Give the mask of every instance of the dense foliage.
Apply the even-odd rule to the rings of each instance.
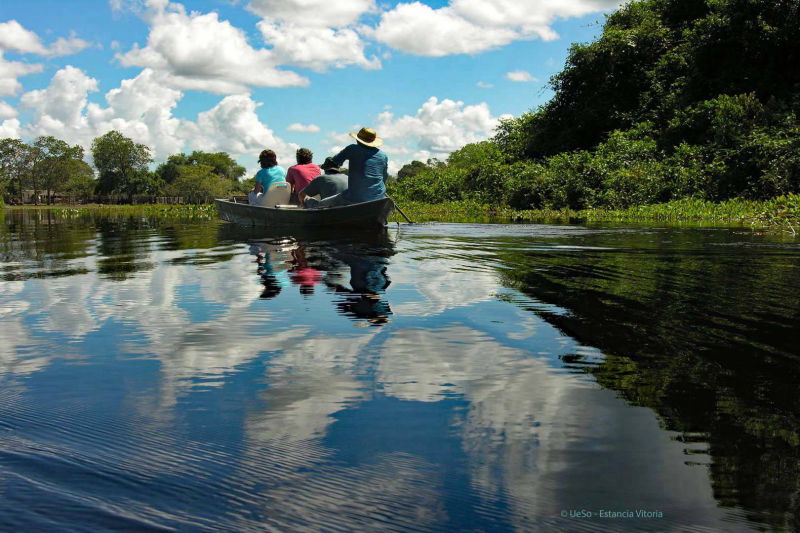
[[[152,162],[149,148],[128,138],[117,131],[110,131],[92,141],[91,156],[98,175],[85,160],[82,146],[70,146],[65,142],[50,136],[39,137],[29,144],[17,139],[8,138],[0,140],[0,202],[22,202],[27,195],[35,202],[52,200],[54,194],[65,195],[82,200],[109,195],[131,199],[135,197],[180,199],[190,203],[205,203],[213,198],[245,193],[253,186],[253,179],[241,181],[246,169],[239,165],[225,152],[210,153],[195,151],[190,154],[173,154],[153,172],[148,169]]]
[[[415,162],[401,169],[392,191],[397,197],[429,201],[466,200],[508,205],[517,208],[621,208],[691,197],[715,202],[731,198],[765,199],[800,191],[800,68],[800,0],[645,0],[631,2],[607,18],[601,37],[592,43],[572,45],[565,68],[549,81],[555,96],[546,104],[519,117],[501,122],[492,140],[466,146],[450,155],[445,165]]]

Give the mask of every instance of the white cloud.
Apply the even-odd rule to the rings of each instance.
[[[41,72],[44,67],[40,64],[30,64],[14,61],[8,61],[3,58],[3,50],[0,49],[0,96],[14,96],[23,88],[17,78],[31,74]]]
[[[5,138],[20,138],[20,121],[17,119],[11,119],[5,120],[0,124],[0,139]]]
[[[506,73],[506,77],[507,79],[514,82],[529,82],[538,81],[538,79],[532,76],[529,72],[521,70],[517,70]]]
[[[36,33],[27,30],[15,20],[11,20],[0,24],[0,49],[7,50],[11,50],[22,53],[28,53],[42,55],[46,55],[47,51]]]
[[[513,28],[501,27],[483,27],[461,16],[451,8],[434,9],[418,2],[407,4],[400,4],[391,11],[384,13],[378,26],[369,34],[374,38],[394,48],[411,54],[436,57],[454,54],[469,54],[508,44],[519,36]]]
[[[312,133],[316,133],[320,131],[319,125],[311,124],[305,125],[298,123],[291,123],[286,129],[291,132]]]
[[[13,107],[4,101],[0,101],[0,120],[15,118],[18,116],[18,111]]]
[[[489,89],[494,87],[494,85],[490,83],[486,83],[482,81],[478,81],[476,84],[477,87]]]
[[[182,126],[182,135],[193,148],[206,151],[225,151],[234,156],[252,157],[254,166],[258,153],[266,147],[277,152],[279,164],[285,167],[290,164],[294,164],[295,150],[300,147],[293,143],[287,143],[275,135],[271,129],[260,121],[256,113],[256,108],[260,105],[253,101],[249,94],[227,96],[212,109],[199,114],[196,123],[185,122]]]
[[[392,112],[381,113],[378,117],[376,128],[379,135],[385,139],[384,149],[390,156],[391,171],[412,159],[425,160],[430,157],[442,158],[467,144],[484,140],[491,136],[499,118],[492,116],[487,103],[465,106],[464,102],[447,99],[440,101],[435,97],[431,97],[418,109],[415,115],[406,115],[396,118]]]
[[[26,29],[14,19],[0,24],[0,50],[12,50],[20,53],[33,54],[44,56],[62,56],[76,53],[90,46],[88,42],[78,39],[73,31],[69,38],[58,38],[49,48],[44,46],[36,33]]]
[[[322,72],[330,66],[337,68],[354,65],[369,69],[377,69],[381,67],[381,61],[375,56],[368,60],[364,54],[365,44],[354,30],[346,28],[338,29],[323,27],[311,27],[286,23],[278,24],[262,21],[257,24],[266,43],[272,46],[271,50],[277,62],[315,70]]]
[[[342,27],[355,24],[363,14],[375,11],[375,0],[338,0],[334,2],[327,0],[250,0],[249,9],[268,20],[275,20],[318,28],[325,27]]]
[[[294,72],[277,69],[278,63],[276,56],[271,50],[253,48],[248,42],[245,33],[225,20],[219,20],[216,13],[201,14],[193,12],[188,15],[182,5],[151,0],[148,4],[150,8],[146,15],[150,28],[147,45],[142,49],[135,45],[128,53],[116,55],[123,66],[139,66],[151,68],[159,74],[164,82],[176,88],[202,90],[223,94],[246,93],[249,86],[266,87],[307,86],[308,80]]]
[[[88,101],[88,94],[97,90],[97,81],[76,68],[69,66],[56,72],[47,89],[28,92],[21,97],[22,105],[34,110],[33,119],[24,129],[25,137],[51,135],[82,145],[88,151],[94,138],[112,129],[117,130],[135,141],[150,146],[155,161],[163,161],[168,155],[188,150],[225,151],[235,157],[240,156],[247,160],[252,159],[255,167],[256,154],[265,148],[271,148],[277,152],[281,161],[293,161],[297,145],[286,143],[258,118],[256,110],[259,105],[246,94],[227,96],[211,109],[200,113],[196,121],[178,119],[171,113],[183,97],[183,93],[164,84],[160,74],[150,69],[145,69],[135,78],[122,81],[119,87],[111,90],[105,95],[106,107]],[[12,118],[4,123],[4,130],[19,129],[19,122]]]
[[[44,56],[61,56],[76,53],[90,46],[88,42],[77,38],[73,31],[69,38],[60,38],[53,43],[50,48],[45,47],[36,33],[26,29],[14,19],[0,24],[0,96],[14,96],[22,90],[22,86],[18,78],[27,75],[42,72],[43,65],[36,63],[31,64],[15,61],[9,61],[3,58],[4,52],[9,51],[26,54],[32,54]]]
[[[21,99],[21,106],[34,110],[34,118],[28,128],[37,135],[59,135],[63,138],[73,138],[72,133],[78,133],[86,128],[88,119],[81,113],[87,104],[88,93],[97,91],[97,81],[87,76],[79,69],[68,65],[54,75],[48,88],[29,92],[24,94]]]
[[[414,55],[437,56],[467,53],[472,54],[506,45],[512,41],[539,38],[545,40],[552,40],[558,37],[550,25],[558,19],[578,16],[617,7],[620,0],[452,0],[449,5],[436,9],[419,2],[402,3],[382,14],[379,25],[370,34],[376,39],[394,48]]]
[[[50,47],[47,55],[56,56],[63,56],[75,54],[91,46],[90,43],[77,37],[73,31],[69,38],[58,38]]]

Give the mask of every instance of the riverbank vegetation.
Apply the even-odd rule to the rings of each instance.
[[[608,17],[599,40],[572,46],[564,69],[549,81],[555,95],[548,103],[517,118],[501,121],[494,139],[465,146],[442,161],[414,162],[402,168],[390,191],[398,200],[431,203],[469,201],[522,210],[590,210],[622,217],[683,217],[687,211],[716,212],[742,208],[744,218],[753,216],[749,202],[763,201],[795,205],[800,188],[800,69],[800,1],[746,0],[646,0],[630,3]],[[666,207],[643,209],[656,203]]]
[[[253,187],[253,179],[241,181],[246,169],[239,165],[225,152],[210,153],[195,151],[190,154],[173,154],[153,171],[149,170],[153,160],[148,147],[112,130],[92,141],[91,156],[97,175],[96,180],[92,168],[84,160],[84,149],[78,145],[70,147],[66,142],[52,137],[40,137],[30,144],[17,139],[0,139],[0,202],[15,203],[51,203],[60,195],[80,203],[101,199],[111,203],[148,201],[158,198],[180,198],[182,202],[193,204],[209,203],[213,198],[245,193]]]

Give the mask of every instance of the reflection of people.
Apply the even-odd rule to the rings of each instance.
[[[350,289],[337,284],[333,287],[342,299],[336,304],[341,314],[348,316],[365,319],[372,325],[381,325],[389,322],[389,317],[392,313],[388,303],[383,297],[386,288],[391,284],[387,274],[387,258],[378,255],[357,253],[353,253],[337,250],[334,254],[335,258],[344,262],[350,267]]]
[[[290,279],[294,284],[299,285],[300,293],[306,296],[313,294],[314,290],[314,285],[323,279],[321,273],[317,270],[310,267],[305,256],[305,247],[300,243],[297,248],[292,251],[292,267],[290,271]]]
[[[301,190],[298,196],[300,203],[307,207],[313,207],[319,204],[319,201],[341,193],[347,189],[348,183],[348,176],[342,172],[346,169],[338,167],[329,156],[323,164],[326,173],[313,179],[305,189]],[[321,199],[310,198],[318,195]]]
[[[341,166],[345,160],[349,160],[348,188],[340,194],[322,200],[319,205],[323,207],[337,206],[370,201],[385,197],[385,183],[388,178],[388,157],[379,148],[383,143],[374,130],[364,127],[357,133],[350,134],[357,142],[346,147],[340,152],[331,158],[335,166]]]
[[[263,299],[271,299],[276,297],[282,290],[282,284],[275,271],[271,259],[270,252],[267,246],[256,244],[251,244],[250,249],[250,253],[256,255],[256,262],[258,266],[257,272],[261,278],[261,282],[264,287],[260,296]]]
[[[312,162],[313,154],[308,148],[301,148],[296,151],[296,156],[297,164],[289,168],[286,175],[286,181],[292,185],[292,192],[296,197],[315,178],[321,174],[321,168]]]
[[[257,173],[255,177],[255,185],[248,195],[249,204],[253,205],[258,204],[261,197],[269,188],[273,183],[284,182],[286,174],[285,170],[281,167],[277,165],[277,157],[274,151],[270,150],[263,150],[259,156],[259,161],[261,168]]]

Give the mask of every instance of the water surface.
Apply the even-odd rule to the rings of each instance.
[[[800,322],[800,244],[794,239],[737,229],[594,226],[430,224],[394,227],[379,235],[244,231],[226,223],[89,216],[64,221],[37,211],[8,211],[0,227],[0,529],[25,531],[338,531],[723,530],[797,530],[800,496],[800,423],[798,326]]]

